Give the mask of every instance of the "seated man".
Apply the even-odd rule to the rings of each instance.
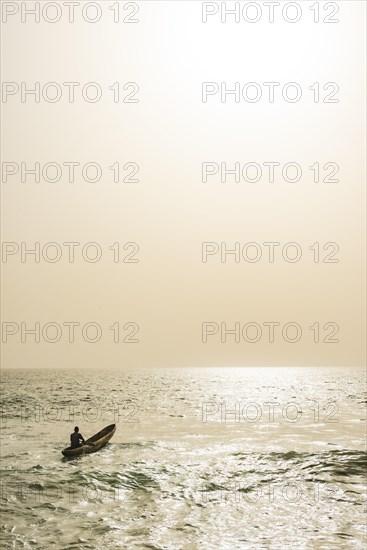
[[[80,446],[80,442],[81,440],[84,444],[85,441],[83,437],[79,432],[79,428],[76,426],[74,429],[74,434],[73,432],[70,436],[71,446],[72,448],[76,448]]]

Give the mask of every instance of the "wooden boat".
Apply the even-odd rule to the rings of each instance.
[[[80,446],[75,448],[69,447],[65,448],[61,453],[66,457],[76,457],[85,454],[87,454],[98,451],[100,449],[111,439],[114,434],[116,430],[116,424],[111,424],[87,440]]]

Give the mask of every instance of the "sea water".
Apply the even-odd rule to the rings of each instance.
[[[121,548],[182,549],[365,549],[366,541],[366,449],[365,445],[366,411],[365,372],[356,368],[188,368],[107,371],[103,370],[4,370],[2,376],[2,405],[1,428],[2,469],[1,486],[2,548],[73,549],[117,549]],[[72,460],[64,459],[60,451],[69,444],[69,436],[76,424],[86,439],[113,422],[118,428],[110,442],[98,452]]]

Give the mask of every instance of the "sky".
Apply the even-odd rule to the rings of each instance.
[[[75,9],[73,24],[64,1],[46,10],[42,1],[39,22],[21,10],[35,3],[2,2],[2,303],[2,364],[4,368],[109,367],[346,366],[363,365],[365,357],[365,209],[365,3],[360,1],[314,2],[279,3],[271,24],[266,2],[258,2],[257,10],[240,1],[237,16],[226,14],[220,2],[154,1],[120,2],[118,15],[115,2],[80,3]]]

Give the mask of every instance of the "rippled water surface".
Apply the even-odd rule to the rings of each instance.
[[[365,373],[360,369],[299,368],[295,369],[187,369],[106,372],[96,371],[3,370],[2,387],[2,548],[85,549],[151,548],[156,549],[337,549],[366,547],[365,438],[366,418]],[[61,453],[75,424],[87,438],[111,422],[117,424],[117,431],[109,444],[97,453],[72,460],[63,459]]]

